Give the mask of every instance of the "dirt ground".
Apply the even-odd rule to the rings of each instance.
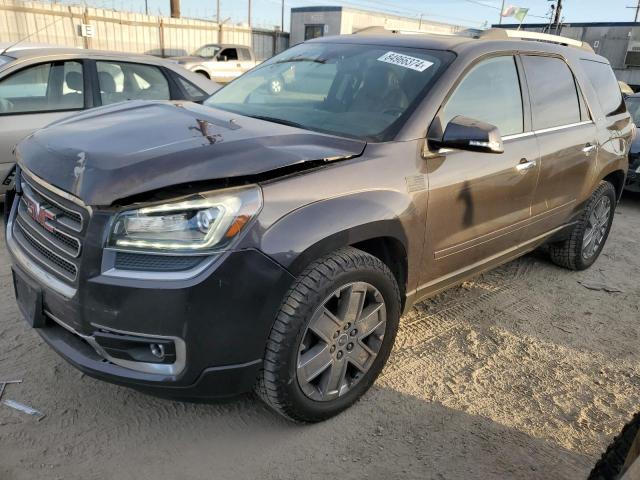
[[[0,479],[264,479],[422,479],[585,478],[601,452],[631,415],[640,409],[640,284],[640,196],[626,196],[618,211],[611,237],[599,261],[589,271],[574,273],[553,266],[542,253],[534,253],[425,302],[404,317],[394,353],[376,386],[349,411],[325,423],[309,426],[294,425],[277,416],[252,396],[216,405],[179,403],[155,398],[89,378],[65,363],[20,319],[13,298],[8,255],[0,237],[0,379],[22,378],[22,385],[9,385],[3,397],[25,403],[47,414],[41,421],[0,404]],[[588,290],[581,282],[607,285],[613,292]]]

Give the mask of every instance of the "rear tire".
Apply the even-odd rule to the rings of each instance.
[[[348,246],[313,262],[297,279],[285,297],[267,342],[263,367],[255,391],[275,411],[292,420],[302,422],[318,422],[336,415],[356,402],[372,385],[385,365],[392,348],[398,327],[401,306],[400,293],[397,282],[388,267],[378,258]],[[319,359],[311,370],[311,357]]]
[[[596,464],[590,474],[587,480],[613,480],[618,478],[622,472],[628,456],[637,454],[637,450],[638,442],[633,450],[632,447],[640,430],[640,414],[636,414],[632,420],[624,426],[620,434],[616,437]]]
[[[549,251],[551,259],[557,265],[573,270],[583,270],[589,268],[597,259],[601,253],[608,237],[614,217],[615,207],[617,202],[615,189],[612,184],[606,181],[602,181],[587,202],[577,224],[567,240],[549,245]]]

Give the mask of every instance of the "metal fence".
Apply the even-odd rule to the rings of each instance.
[[[287,48],[290,35],[276,31],[252,29],[244,26],[224,25],[201,20],[180,19],[95,8],[88,8],[38,2],[20,2],[13,0],[0,0],[0,42],[16,42],[28,36],[28,42],[40,43],[135,53],[144,53],[162,56],[184,55],[207,43],[227,43],[254,46],[257,57],[262,60]],[[81,25],[92,25],[93,37],[81,37]]]

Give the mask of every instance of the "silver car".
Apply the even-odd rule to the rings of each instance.
[[[75,112],[128,100],[181,100],[200,101],[212,94],[219,86],[213,82],[183,68],[175,62],[148,56],[67,48],[35,48],[31,46],[20,46],[8,51],[0,50],[0,201],[11,184],[14,161],[12,150],[15,144],[34,131]]]

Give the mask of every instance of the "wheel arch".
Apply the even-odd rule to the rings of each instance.
[[[208,79],[211,80],[211,76],[207,69],[205,67],[199,66],[192,69],[193,73],[199,74],[204,76]]]
[[[611,183],[614,187],[616,192],[616,198],[619,200],[621,197],[624,189],[624,185],[626,176],[625,172],[621,170],[616,170],[609,173],[601,180]]]
[[[353,247],[375,256],[388,266],[398,283],[403,299],[409,289],[409,262],[411,250],[410,236],[406,229],[413,228],[402,221],[408,216],[402,214],[412,207],[410,200],[400,192],[386,191],[363,192],[316,202],[297,209],[286,215],[269,227],[261,236],[259,249],[290,271],[296,278],[314,261],[343,247]],[[425,231],[418,229],[414,234],[423,237]],[[415,242],[414,249],[422,245],[422,237],[419,242]]]

